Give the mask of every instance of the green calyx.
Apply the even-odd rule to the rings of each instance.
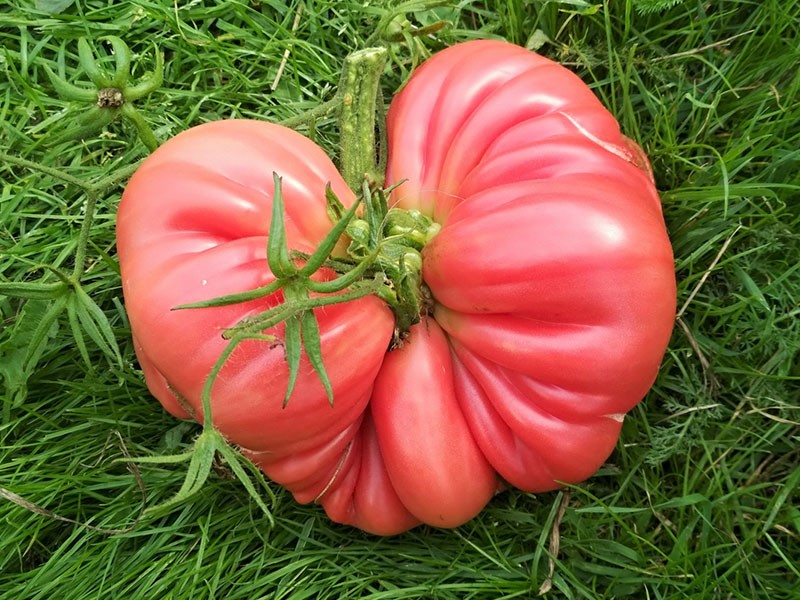
[[[132,55],[130,50],[123,40],[115,36],[105,36],[114,53],[115,67],[112,73],[107,73],[101,68],[89,43],[84,38],[78,39],[78,51],[79,63],[91,82],[92,88],[69,83],[62,75],[57,75],[45,65],[45,70],[58,96],[62,99],[94,105],[79,119],[78,125],[67,133],[67,137],[82,138],[98,131],[120,116],[128,120],[134,127],[145,146],[152,152],[158,147],[158,142],[152,130],[146,121],[136,109],[133,102],[146,96],[159,88],[163,81],[163,58],[159,50],[155,49],[155,68],[134,84],[129,81],[130,77]]]
[[[221,333],[229,342],[208,377],[202,395],[206,428],[212,428],[210,398],[215,379],[237,346],[247,340],[263,341],[283,347],[289,370],[289,378],[283,404],[288,403],[296,382],[303,350],[325,389],[329,402],[333,404],[333,390],[322,359],[319,324],[313,309],[348,302],[372,295],[382,298],[394,312],[396,323],[391,348],[400,345],[410,329],[428,309],[428,299],[421,276],[423,246],[439,232],[440,226],[417,211],[389,209],[384,190],[373,191],[365,180],[360,198],[347,209],[328,186],[326,190],[327,210],[333,222],[332,228],[312,254],[289,250],[287,243],[281,178],[274,173],[274,195],[267,249],[267,264],[275,279],[272,283],[256,289],[175,307],[175,310],[207,308],[245,302],[282,292],[283,303],[257,315],[248,316]],[[345,234],[350,240],[345,256],[332,256],[334,249]],[[282,323],[284,327],[284,339],[264,332]],[[355,217],[361,206],[363,215]]]
[[[346,183],[359,195],[357,201],[347,209],[328,186],[326,190],[327,213],[334,226],[313,253],[307,254],[290,249],[287,244],[281,178],[275,173],[272,213],[268,237],[267,262],[275,281],[261,288],[176,307],[180,309],[194,309],[227,305],[258,299],[282,291],[284,302],[258,315],[248,317],[222,333],[229,343],[209,375],[202,396],[206,428],[212,428],[210,405],[211,390],[217,375],[237,346],[246,340],[259,340],[283,347],[289,371],[284,407],[289,400],[296,383],[303,350],[325,389],[329,402],[333,404],[333,389],[322,359],[319,325],[313,309],[374,295],[385,301],[395,315],[395,329],[390,348],[400,346],[411,328],[430,308],[430,295],[422,280],[422,248],[438,233],[440,226],[418,211],[388,208],[387,192],[381,189],[383,165],[376,161],[376,116],[381,110],[379,82],[387,54],[384,48],[368,48],[353,53],[346,59],[337,96],[340,100],[340,170]],[[345,255],[332,256],[344,235],[350,240]],[[284,327],[283,340],[266,331],[282,323]]]
[[[396,323],[393,347],[400,345],[413,324],[419,322],[421,314],[427,312],[427,297],[421,275],[422,263],[421,250],[440,230],[440,225],[418,211],[389,208],[384,190],[370,191],[366,184],[363,191],[365,208],[364,216],[353,220],[346,230],[351,242],[347,250],[348,258],[361,267],[369,263],[364,272],[366,277],[382,275],[386,278],[386,284],[375,293],[390,306],[395,316]]]

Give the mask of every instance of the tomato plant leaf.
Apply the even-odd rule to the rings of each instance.
[[[639,0],[635,4],[636,9],[640,14],[645,14],[664,11],[683,2],[683,0]]]
[[[369,249],[373,250],[377,245],[382,236],[384,221],[388,212],[388,206],[384,195],[379,190],[372,194],[368,182],[364,181],[362,188],[365,200],[366,208],[366,217],[369,228]]]
[[[195,424],[189,421],[180,421],[178,424],[168,430],[163,436],[160,446],[164,448],[168,451],[172,451],[177,449],[184,445],[184,437],[195,429]]]
[[[564,11],[571,14],[575,13],[581,15],[587,16],[596,14],[602,6],[602,4],[593,4],[583,0],[559,0],[558,4],[562,4],[576,7],[572,10],[564,9]]]

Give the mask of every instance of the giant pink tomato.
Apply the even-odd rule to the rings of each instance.
[[[586,479],[609,457],[626,413],[642,399],[654,381],[672,329],[675,307],[675,283],[672,253],[647,159],[583,82],[567,69],[522,48],[496,41],[476,41],[453,46],[427,61],[393,100],[388,115],[387,185],[401,182],[389,199],[398,208],[418,210],[443,226],[423,251],[422,277],[433,298],[431,313],[415,326],[402,347],[389,351],[394,325],[392,310],[374,296],[314,310],[320,326],[322,356],[335,393],[333,407],[305,355],[289,406],[282,407],[289,372],[281,344],[247,341],[232,354],[214,385],[211,404],[214,427],[301,502],[320,502],[332,519],[380,534],[398,533],[422,522],[451,528],[475,516],[499,488],[509,485],[537,493]],[[263,286],[274,280],[265,257],[274,194],[272,172],[282,176],[288,245],[310,253],[332,226],[325,208],[326,183],[348,207],[356,199],[322,149],[296,132],[264,122],[231,120],[197,126],[168,141],[143,163],[125,191],[118,216],[118,246],[124,293],[138,356],[151,391],[175,417],[202,419],[201,390],[226,344],[221,331],[282,301],[282,293],[230,306],[174,311],[175,306]],[[283,325],[267,331],[281,340]]]

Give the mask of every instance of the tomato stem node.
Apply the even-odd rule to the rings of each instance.
[[[83,87],[67,82],[62,75],[57,75],[45,65],[45,70],[58,96],[66,100],[95,104],[79,120],[78,125],[67,131],[64,138],[83,138],[95,133],[112,122],[120,115],[132,123],[145,146],[152,152],[158,147],[158,142],[148,123],[133,107],[132,102],[151,93],[160,87],[163,81],[163,58],[157,47],[155,51],[155,67],[152,73],[147,75],[134,85],[129,85],[131,58],[131,51],[122,39],[115,36],[107,36],[103,39],[108,41],[114,53],[115,65],[113,74],[106,73],[100,66],[88,41],[82,37],[78,41],[79,63],[90,80],[94,87]]]

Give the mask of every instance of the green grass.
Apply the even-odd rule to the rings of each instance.
[[[800,595],[800,222],[800,3],[774,0],[607,2],[588,9],[577,2],[456,2],[429,11],[412,6],[411,20],[420,27],[444,18],[451,25],[412,47],[397,43],[382,87],[387,100],[425,53],[474,37],[500,37],[525,45],[537,29],[549,38],[540,51],[567,64],[583,77],[651,156],[676,257],[680,317],[655,388],[627,420],[618,448],[597,476],[567,492],[533,495],[512,491],[499,495],[475,520],[451,532],[424,528],[383,540],[328,522],[319,508],[300,506],[278,489],[272,528],[241,486],[217,469],[202,493],[177,511],[112,536],[40,514],[7,499],[11,492],[57,515],[101,528],[123,529],[135,521],[143,501],[138,479],[116,458],[179,451],[188,447],[199,428],[177,423],[149,396],[135,363],[114,254],[114,216],[121,189],[113,187],[99,199],[81,285],[104,314],[86,328],[87,306],[46,323],[54,300],[0,296],[0,377],[4,378],[0,427],[0,587],[2,599],[173,598],[534,598],[553,567],[549,597],[599,599],[797,599]],[[118,121],[85,142],[59,141],[84,108],[55,98],[43,67],[63,68],[71,81],[87,81],[77,65],[76,38],[118,35],[130,44],[136,56],[134,78],[153,66],[153,42],[167,55],[163,88],[137,104],[160,140],[204,121],[232,117],[284,120],[333,97],[342,60],[349,51],[373,44],[385,2],[83,1],[54,16],[32,10],[33,1],[11,0],[0,9],[0,145],[7,152],[93,182],[147,154],[131,126]],[[52,268],[72,272],[87,197],[81,188],[20,165],[0,164],[0,282],[55,282]],[[148,506],[168,498],[180,486],[182,467],[140,467]],[[336,152],[334,120],[325,117],[312,132],[328,151]],[[552,558],[551,532],[563,506],[558,555]],[[272,90],[286,49],[286,65]]]

